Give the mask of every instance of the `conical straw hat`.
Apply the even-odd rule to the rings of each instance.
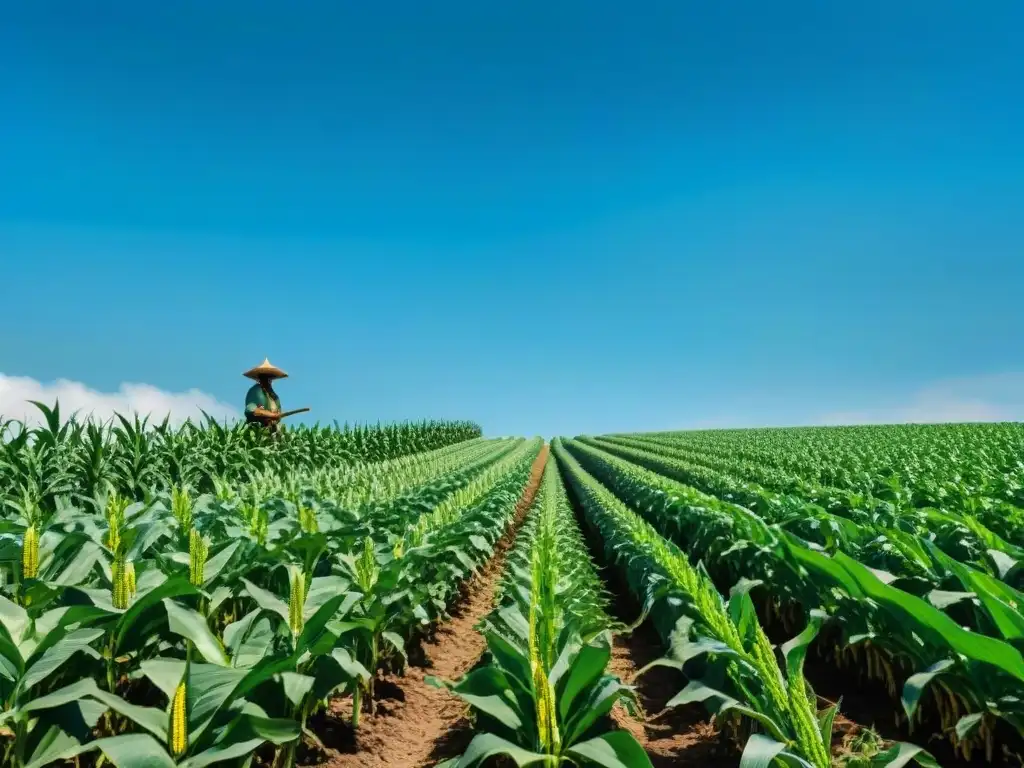
[[[246,377],[256,380],[261,376],[267,376],[271,378],[285,378],[289,375],[279,368],[273,365],[266,358],[261,364],[247,371],[242,374]]]

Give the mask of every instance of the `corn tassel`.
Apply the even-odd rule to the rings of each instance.
[[[537,664],[534,668],[533,681],[537,700],[536,704],[541,752],[552,755],[560,753],[560,735],[557,720],[557,711],[553,689],[541,665]]]
[[[305,507],[299,507],[299,520],[301,531],[312,534],[317,533],[319,529],[316,514],[313,509]]]
[[[560,747],[560,736],[557,721],[557,713],[553,691],[544,668],[538,636],[538,626],[537,607],[540,597],[539,585],[534,577],[531,593],[530,618],[530,636],[529,643],[531,667],[536,704],[537,722],[540,745],[540,751],[546,754],[558,754]]]
[[[193,516],[192,512],[193,508],[192,501],[187,490],[182,488],[174,487],[171,494],[171,506],[173,515],[181,527],[182,531],[191,529]]]
[[[121,528],[124,524],[124,516],[129,503],[128,499],[122,497],[115,493],[110,496],[107,503],[106,510],[106,514],[108,525],[108,548],[115,553],[119,551],[121,544]]]
[[[257,543],[262,547],[265,543],[269,522],[265,512],[258,506],[251,504],[246,504],[243,509],[243,513],[248,520],[251,535],[256,539]]]
[[[357,582],[364,593],[368,593],[373,587],[377,580],[379,573],[379,567],[376,558],[374,543],[371,537],[367,536],[364,540],[362,552],[356,563],[355,569]]]

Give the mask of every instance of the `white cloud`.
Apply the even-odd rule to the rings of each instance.
[[[159,422],[169,415],[171,424],[180,424],[190,418],[195,422],[202,421],[202,410],[220,420],[236,418],[239,412],[210,395],[194,389],[179,393],[167,392],[146,384],[124,383],[117,392],[107,393],[95,391],[78,382],[61,379],[51,383],[43,383],[28,377],[7,376],[0,373],[0,417],[35,424],[41,423],[42,413],[29,401],[38,401],[52,407],[55,401],[59,401],[62,421],[67,419],[76,410],[80,419],[90,418],[107,420],[117,413],[129,416],[134,413],[151,416],[151,422]]]
[[[827,425],[885,423],[931,423],[1024,421],[1024,373],[1008,373],[951,379],[934,383],[914,393],[905,401],[862,410],[832,412],[820,419],[818,423]]]

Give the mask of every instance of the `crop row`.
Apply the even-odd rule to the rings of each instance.
[[[357,468],[358,476],[389,500],[377,505],[372,489],[349,506],[318,496],[310,474],[304,484],[248,483],[241,491],[194,495],[179,487],[148,492],[138,501],[111,490],[86,499],[57,496],[51,509],[40,503],[12,509],[0,523],[0,556],[9,575],[0,592],[0,701],[5,766],[41,766],[96,750],[120,766],[198,766],[240,759],[262,748],[277,767],[293,764],[300,735],[315,741],[307,719],[333,695],[353,695],[355,723],[371,703],[374,674],[380,664],[402,664],[408,639],[445,613],[462,580],[489,558],[497,539],[508,525],[542,443],[514,440],[477,443],[386,466]],[[398,478],[384,486],[373,485],[393,470]],[[340,488],[335,499],[354,501]]]
[[[999,534],[1024,547],[1024,424],[1012,424],[941,425],[749,430],[645,435],[641,437],[702,452],[708,456],[742,459],[761,466],[784,469],[815,483],[870,495],[904,507],[927,507],[976,516]]]
[[[186,486],[212,493],[216,486],[247,482],[253,474],[272,472],[280,474],[386,460],[440,448],[481,437],[480,427],[468,422],[433,422],[336,428],[315,426],[288,427],[276,441],[242,422],[227,426],[209,418],[202,426],[188,422],[178,427],[120,415],[105,424],[94,420],[62,419],[59,402],[52,407],[37,402],[42,421],[38,426],[0,419],[0,503],[10,500],[52,508],[61,495],[80,494],[90,498],[109,489],[139,502],[154,491]]]
[[[820,622],[815,615],[805,630],[782,647],[784,662],[782,666],[757,619],[750,591],[758,582],[739,580],[725,600],[702,565],[693,565],[687,555],[589,473],[558,440],[553,452],[567,467],[567,475],[587,521],[602,542],[607,560],[617,567],[633,595],[651,615],[671,654],[653,666],[672,666],[684,672],[690,683],[666,705],[672,707],[701,702],[730,727],[733,737],[742,744],[741,767],[774,763],[825,768],[831,765],[830,746],[836,706],[818,712],[816,699],[802,673],[808,647],[817,633]],[[905,744],[875,758],[880,766],[913,755],[926,764],[931,762],[926,754]]]
[[[472,768],[497,755],[505,755],[521,765],[559,766],[567,763],[615,768],[650,768],[651,762],[641,746],[629,732],[607,730],[606,717],[616,702],[632,703],[633,691],[605,670],[611,658],[611,620],[606,612],[603,589],[567,499],[554,460],[547,461],[542,487],[511,551],[497,597],[497,606],[481,627],[489,651],[487,661],[455,683],[441,682],[472,706],[476,735],[461,756],[445,764],[450,768]]]
[[[1016,588],[1024,575],[1016,565],[1024,556],[1024,552],[1004,542],[979,523],[933,510],[880,508],[864,499],[862,504],[830,504],[830,511],[794,493],[779,493],[740,478],[713,465],[696,463],[682,450],[621,440],[612,441],[583,439],[579,442],[598,448],[706,493],[726,504],[734,503],[753,511],[767,521],[831,552],[840,551],[891,577],[890,584],[929,600],[940,609],[956,611],[957,620],[977,631],[1015,643],[1024,641],[1024,614],[1011,606],[1024,606],[1024,594]]]
[[[770,606],[798,606],[804,623],[821,614],[838,644],[831,652],[839,662],[850,663],[854,649],[867,659],[870,674],[884,681],[901,700],[908,719],[919,722],[923,713],[922,701],[927,697],[941,719],[946,733],[966,754],[980,746],[992,757],[996,720],[1002,720],[1020,733],[1022,726],[1019,692],[1024,681],[1024,660],[1013,644],[965,630],[931,603],[888,584],[887,579],[839,550],[830,555],[750,510],[706,494],[580,441],[569,441],[565,446],[579,464],[650,523],[657,532],[676,543],[696,561],[706,563],[718,583],[755,582]]]

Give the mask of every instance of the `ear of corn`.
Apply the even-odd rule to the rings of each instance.
[[[190,583],[195,586],[202,586],[204,583],[204,570],[209,551],[209,545],[205,538],[196,530],[192,529],[190,532],[189,543],[189,573]]]
[[[288,606],[289,612],[289,627],[294,635],[299,635],[302,631],[304,624],[304,617],[303,613],[306,596],[306,583],[305,576],[301,570],[293,567],[290,571],[290,590]]]
[[[125,579],[129,601],[133,599],[137,593],[137,588],[135,566],[133,562],[126,562],[124,567],[125,573]]]
[[[34,524],[28,526],[25,531],[22,546],[22,570],[23,578],[28,579],[34,578],[38,575],[39,559],[39,539],[38,530]]]
[[[117,555],[112,563],[111,568],[111,575],[112,583],[111,592],[113,606],[120,610],[127,609],[134,595],[135,587],[134,568],[130,563],[126,563],[124,555]]]
[[[176,688],[170,707],[170,721],[168,730],[170,751],[174,757],[178,758],[185,754],[188,746],[187,693],[187,682],[183,679]]]

